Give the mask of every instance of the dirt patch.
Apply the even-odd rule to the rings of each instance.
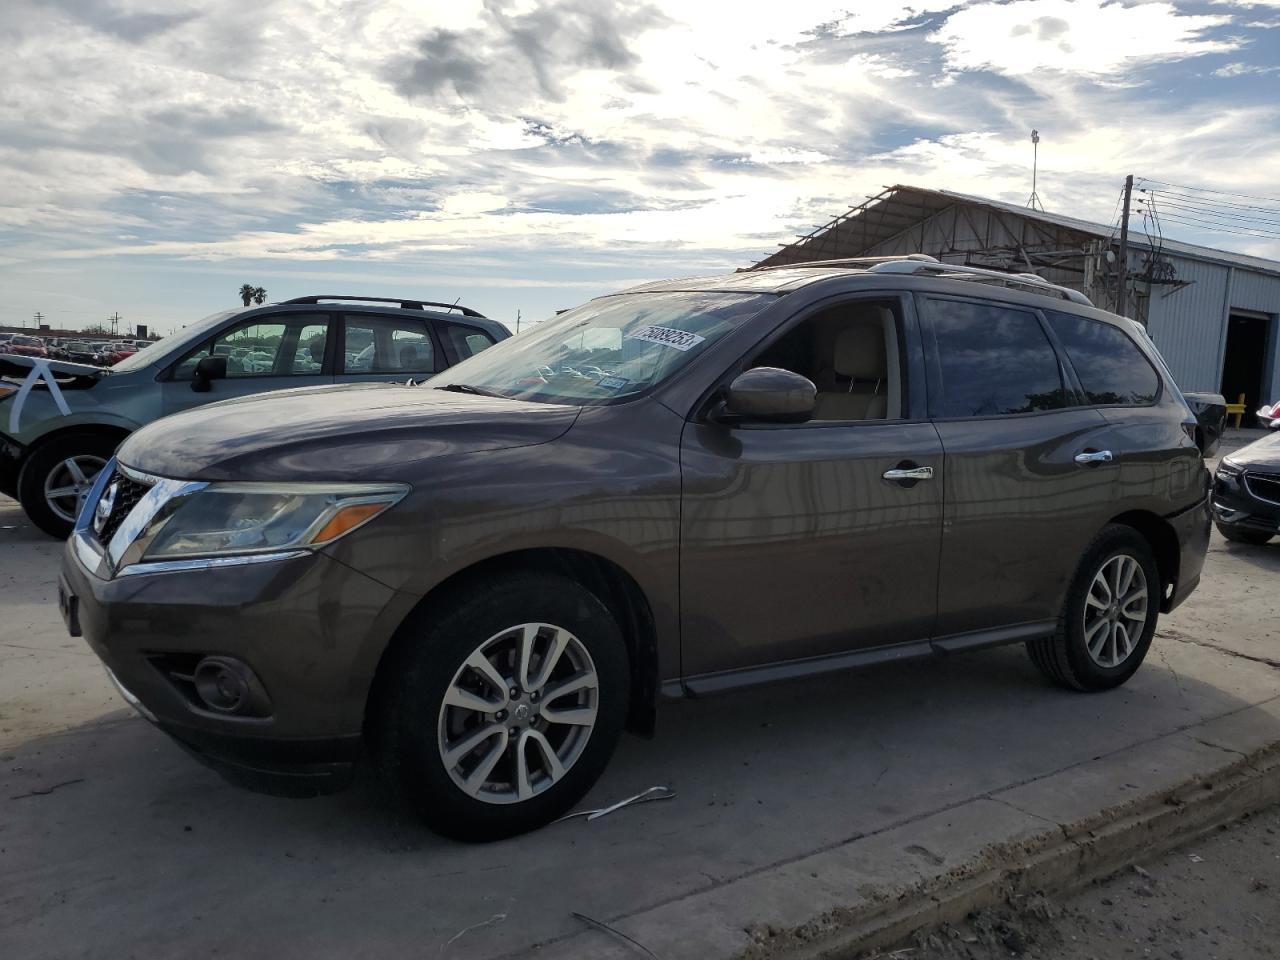
[[[1280,956],[1280,806],[1225,826],[1201,839],[1161,857],[1127,869],[1059,901],[1036,895],[1016,898],[997,908],[970,914],[963,923],[921,931],[895,949],[862,955],[864,960],[992,960],[1017,957],[1063,960],[1130,960],[1134,958],[1167,958],[1171,960],[1258,960]]]

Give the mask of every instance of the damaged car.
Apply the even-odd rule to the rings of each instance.
[[[41,356],[0,355],[0,492],[19,500],[32,524],[54,537],[67,537],[87,491],[120,442],[139,427],[165,416],[220,400],[291,388],[365,380],[423,379],[511,335],[504,326],[467,307],[433,301],[342,296],[309,296],[257,308],[219,312],[108,366],[86,344],[70,343],[66,356],[80,362],[57,361]],[[356,368],[344,362],[344,343],[368,352],[369,361]]]

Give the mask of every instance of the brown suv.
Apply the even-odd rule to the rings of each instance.
[[[338,784],[364,752],[442,833],[491,839],[537,826],[569,809],[601,774],[623,728],[651,733],[658,694],[691,695],[923,655],[1020,642],[1052,681],[1082,691],[1121,685],[1144,660],[1157,620],[1197,586],[1209,534],[1208,475],[1196,445],[1196,420],[1140,328],[1044,281],[911,259],[813,265],[657,283],[593,301],[483,352],[419,386],[384,383],[296,390],[212,405],[155,422],[131,436],[95,484],[66,549],[59,596],[72,633],[83,633],[138,709],[229,778],[307,792]]]

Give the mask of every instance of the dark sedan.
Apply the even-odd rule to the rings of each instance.
[[[1223,458],[1215,475],[1213,491],[1213,514],[1218,529],[1228,540],[1259,545],[1266,543],[1280,531],[1280,435],[1272,435],[1257,441]]]

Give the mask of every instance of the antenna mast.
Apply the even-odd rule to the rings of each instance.
[[[1033,145],[1033,176],[1032,191],[1027,205],[1029,208],[1043,212],[1044,208],[1037,192],[1038,158],[1038,144],[1040,140],[1038,130],[1033,129],[1031,133],[1031,141]]]

